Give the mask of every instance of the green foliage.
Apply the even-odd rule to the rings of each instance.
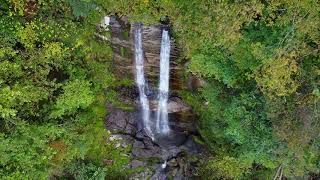
[[[11,0],[9,1],[11,5],[13,8],[14,12],[16,12],[18,14],[22,16],[23,15],[26,3],[26,0]]]
[[[79,180],[96,179],[105,179],[106,174],[105,169],[100,168],[102,167],[97,167],[97,166],[91,163],[79,162],[75,162],[74,164],[73,162],[69,168],[68,166],[67,173],[74,175],[74,178]]]
[[[7,60],[0,62],[0,73],[1,81],[11,81],[11,79],[18,78],[22,76],[23,75],[22,68],[20,64],[10,62]]]
[[[283,56],[273,60],[269,60],[268,62],[263,65],[259,73],[259,74],[256,75],[255,79],[257,82],[259,86],[261,86],[263,92],[265,92],[268,94],[274,94],[277,96],[284,96],[289,95],[295,92],[296,92],[297,89],[299,85],[296,81],[294,77],[298,75],[299,68],[295,60],[296,56],[294,52],[291,52],[291,53],[284,56],[283,55],[279,55],[279,56]]]
[[[90,12],[96,8],[96,5],[87,0],[67,0],[67,1],[70,5],[72,8],[74,16],[79,17],[87,17],[90,13]]]
[[[198,55],[198,53],[197,53],[192,57],[190,66],[190,71],[194,73],[196,73],[203,77],[207,78],[211,78],[213,77],[218,80],[220,80],[229,86],[235,86],[238,80],[240,73],[238,69],[237,69],[232,61],[232,60],[227,57],[227,52],[223,52],[223,49],[213,48],[209,45],[211,44],[205,44],[203,48],[202,47]]]
[[[0,15],[0,128],[0,179],[45,179],[54,178],[103,179],[107,175],[115,179],[129,173],[125,167],[129,160],[125,154],[126,150],[115,148],[114,143],[108,141],[109,134],[105,129],[103,121],[106,114],[104,88],[111,86],[115,80],[112,74],[108,71],[112,57],[111,48],[107,45],[94,39],[95,27],[101,16],[98,11],[92,12],[97,7],[93,2],[85,1],[44,0],[35,1],[1,0]],[[102,160],[107,160],[114,163],[105,165]]]
[[[224,159],[219,159],[212,162],[211,168],[219,170],[218,171],[217,173],[218,177],[224,177],[232,179],[239,179],[243,174],[244,173],[248,172],[250,165],[248,168],[245,164],[241,164],[237,159],[230,157],[226,156],[222,156],[223,158]]]
[[[62,136],[60,135],[66,132],[62,129],[56,126],[49,124],[42,126],[29,125],[23,122],[16,125],[16,129],[9,135],[1,134],[0,138],[1,140],[0,151],[2,155],[0,158],[1,169],[0,170],[0,175],[2,179],[44,179],[48,178],[49,174],[47,169],[50,165],[50,161],[55,153],[48,145],[49,142],[58,138]]]
[[[62,87],[64,93],[57,97],[56,104],[55,102],[54,109],[50,115],[51,118],[57,118],[61,117],[65,115],[71,115],[77,112],[77,110],[82,108],[83,109],[88,107],[93,101],[94,100],[93,93],[90,89],[90,82],[76,79],[77,80],[71,81],[69,82]]]
[[[18,39],[26,48],[30,48],[30,49],[34,47],[35,43],[37,40],[37,35],[35,31],[34,32],[35,24],[33,22],[26,25],[26,26],[22,28],[17,30],[17,35]]]

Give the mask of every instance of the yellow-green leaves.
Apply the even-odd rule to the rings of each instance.
[[[26,4],[26,0],[9,0],[13,8],[14,12],[18,13],[21,17],[22,16],[24,15],[24,11]]]
[[[299,68],[296,59],[297,55],[296,52],[291,52],[288,54],[284,54],[285,52],[280,51],[275,59],[270,59],[262,66],[261,71],[256,74],[255,78],[262,91],[266,93],[271,95],[282,96],[287,96],[293,93],[298,89],[299,83],[295,79],[299,72]]]
[[[10,62],[7,60],[0,62],[0,80],[5,80],[10,82],[11,80],[9,79],[14,77],[17,78],[22,76],[23,74],[21,65],[17,63]]]
[[[63,57],[66,51],[62,46],[63,46],[63,44],[58,42],[49,42],[51,43],[46,43],[44,46],[44,52],[45,50],[44,54],[46,58],[56,58],[58,59]]]
[[[241,162],[236,158],[224,155],[221,156],[209,162],[209,167],[213,168],[210,170],[216,170],[217,176],[219,177],[223,177],[229,179],[240,179],[244,174],[244,173],[248,172],[251,165],[252,164],[245,164]]]
[[[12,57],[16,55],[17,53],[18,52],[14,50],[10,47],[2,47],[4,48],[0,48],[0,58],[4,58],[6,55],[10,57]]]
[[[18,29],[16,34],[19,39],[19,40],[26,48],[31,49],[35,46],[35,42],[37,41],[37,35],[35,31],[34,30],[36,26],[36,24],[32,22],[30,23],[29,23],[23,28]]]
[[[45,43],[43,48],[43,52],[41,55],[42,61],[43,63],[47,63],[53,66],[58,67],[62,67],[63,65],[64,59],[69,55],[68,48],[65,48],[63,43],[59,42],[48,42],[50,43]]]

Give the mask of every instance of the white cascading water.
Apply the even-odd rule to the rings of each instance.
[[[144,61],[142,43],[142,36],[141,29],[140,27],[135,30],[135,58],[136,78],[136,83],[138,87],[139,91],[139,97],[141,105],[142,113],[143,125],[145,129],[145,130],[149,137],[154,138],[153,135],[150,125],[150,113],[149,102],[146,93],[147,89],[147,85],[144,74]]]
[[[164,30],[163,29],[162,36],[161,46],[160,59],[160,71],[158,101],[157,117],[156,122],[156,128],[157,132],[161,134],[165,134],[169,133],[170,130],[168,122],[168,105],[169,87],[169,83],[170,53],[170,39],[168,31]]]

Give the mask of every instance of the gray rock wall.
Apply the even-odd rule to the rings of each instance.
[[[124,18],[111,17],[110,22],[110,27],[111,37],[110,41],[114,52],[114,71],[118,77],[128,77],[133,78],[135,73],[134,62],[134,30],[138,24],[131,24]],[[143,26],[143,32],[142,36],[143,40],[143,46],[145,62],[145,69],[146,77],[153,88],[157,88],[159,76],[159,68],[160,56],[161,40],[162,28],[169,28],[165,25],[154,25],[152,26]],[[173,93],[186,87],[185,83],[183,83],[183,65],[180,63],[178,63],[179,51],[175,43],[173,38],[171,38],[170,70],[170,89]]]

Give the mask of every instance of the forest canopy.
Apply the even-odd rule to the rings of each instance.
[[[179,92],[199,116],[198,129],[210,154],[210,158],[203,166],[201,172],[203,177],[210,179],[271,179],[280,168],[284,177],[291,178],[305,178],[320,172],[320,53],[320,1],[310,0],[225,0],[219,1],[161,0],[0,0],[0,173],[1,179],[46,179],[50,177],[72,177],[78,179],[103,178],[107,175],[111,178],[123,178],[125,166],[129,159],[122,154],[127,149],[113,149],[113,143],[105,140],[108,134],[104,127],[103,120],[108,111],[105,106],[107,101],[112,101],[114,97],[107,94],[104,89],[127,84],[117,78],[112,73],[112,51],[109,45],[96,39],[97,25],[105,15],[127,16],[131,22],[142,22],[146,24],[155,24],[169,20],[173,35],[181,49],[181,59],[186,59],[189,63],[186,72],[203,80],[206,84],[196,92],[184,91]],[[100,161],[104,158],[112,159],[115,163],[107,166]]]

